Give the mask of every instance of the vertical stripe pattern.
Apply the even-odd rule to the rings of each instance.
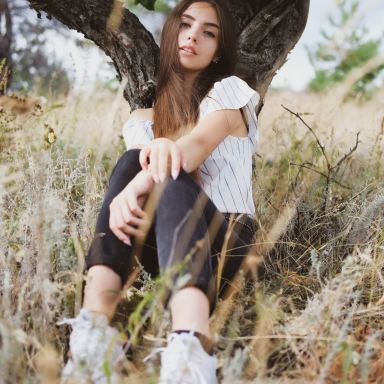
[[[200,119],[217,110],[230,109],[243,109],[248,123],[248,137],[227,136],[214,150],[201,167],[201,178],[203,187],[205,191],[221,212],[233,212],[255,214],[252,187],[252,157],[256,150],[258,139],[258,129],[256,113],[256,107],[259,101],[259,94],[251,88],[242,79],[232,76],[215,83],[212,89],[200,104]]]

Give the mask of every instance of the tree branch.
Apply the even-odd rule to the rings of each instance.
[[[328,179],[338,185],[346,189],[347,189],[351,190],[352,188],[348,186],[341,183],[332,177],[316,169],[309,166],[304,163],[303,164],[289,163],[290,165],[300,167],[300,168],[304,168],[314,172],[319,175],[322,176],[328,180]]]
[[[335,166],[331,167],[331,170],[335,169],[337,170],[343,162],[353,154],[357,149],[360,142],[359,139],[360,132],[358,132],[356,136],[356,141],[354,147],[350,149],[350,151],[343,156],[336,164]]]
[[[315,138],[316,141],[321,150],[322,153],[326,161],[328,170],[331,170],[332,168],[327,156],[326,151],[325,153],[325,148],[321,143],[318,137],[312,128],[312,127],[309,126],[301,116],[299,113],[296,113],[292,111],[288,108],[281,104],[282,107],[287,111],[293,115],[297,118],[305,125]]]
[[[133,13],[123,7],[123,3],[118,0],[84,0],[80,2],[73,0],[60,1],[50,0],[29,0],[30,6],[39,13],[44,12],[54,17],[70,28],[83,33],[85,37],[95,42],[112,60],[116,69],[119,79],[127,77],[127,85],[124,93],[130,104],[132,109],[151,106],[154,98],[156,72],[158,68],[159,49],[152,36]]]

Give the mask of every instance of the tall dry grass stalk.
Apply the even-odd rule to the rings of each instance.
[[[383,167],[383,92],[365,104],[359,104],[338,94],[317,95],[270,91],[260,118],[261,139],[254,178],[254,192],[259,230],[250,253],[226,300],[220,301],[211,325],[218,345],[219,368],[218,377],[223,383],[236,382],[240,383],[381,382],[384,369],[382,319],[384,298],[383,255],[384,202]],[[0,113],[0,280],[0,369],[2,382],[55,382],[67,350],[68,330],[56,327],[56,321],[65,316],[72,316],[79,310],[83,280],[82,268],[110,171],[124,148],[120,135],[121,127],[130,112],[120,93],[116,95],[95,95],[91,100],[72,95],[66,100],[51,102],[22,116],[12,116],[4,111]],[[132,345],[127,383],[147,383],[155,380],[158,365],[144,366],[141,360],[156,343],[162,343],[169,328],[169,312],[163,312],[159,295],[167,281],[154,281],[142,270],[137,277],[142,283],[140,288],[131,287],[122,293],[123,300],[115,321],[122,331],[130,330],[141,342]],[[335,169],[330,180],[326,181],[327,166],[321,144],[330,163],[336,164],[354,144],[357,131],[361,131],[359,148]],[[300,120],[282,108],[281,103],[301,116],[317,136],[318,141]]]

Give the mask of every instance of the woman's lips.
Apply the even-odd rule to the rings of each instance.
[[[193,48],[189,47],[181,47],[180,50],[189,55],[196,55],[196,51]]]

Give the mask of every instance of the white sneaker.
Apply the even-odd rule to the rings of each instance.
[[[62,383],[71,382],[75,382],[80,384],[87,383],[103,384],[112,383],[118,383],[120,376],[116,371],[117,366],[125,357],[122,345],[122,339],[118,331],[114,328],[110,326],[107,316],[103,315],[99,315],[93,319],[90,312],[82,308],[79,314],[75,319],[66,319],[58,323],[60,325],[69,323],[72,327],[72,332],[70,336],[70,347],[71,357],[63,369],[62,374]]]
[[[198,338],[191,333],[172,333],[168,338],[168,345],[164,348],[159,348],[152,353],[161,352],[161,366],[159,384],[216,384],[216,371],[217,361],[216,357],[208,354],[203,348]],[[150,358],[153,354],[147,357]]]

